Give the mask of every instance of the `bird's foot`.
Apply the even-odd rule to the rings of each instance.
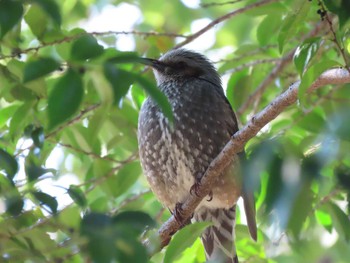
[[[177,222],[178,223],[182,226],[184,224],[183,219],[184,221],[183,216],[182,203],[176,203],[174,211],[173,210],[173,215],[175,219]]]
[[[192,195],[196,195],[198,198],[199,194],[199,189],[201,185],[201,180],[197,178],[196,179],[195,183],[191,186],[190,190],[190,194]]]
[[[196,181],[192,186],[190,189],[190,193],[191,195],[195,194],[198,198],[200,194],[199,193],[199,189],[201,185],[200,179],[196,179]],[[208,193],[209,199],[207,199],[208,202],[212,201],[213,197],[213,193],[211,190],[209,194]]]

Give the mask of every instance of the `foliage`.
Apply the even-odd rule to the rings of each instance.
[[[194,225],[180,230],[167,250],[155,254],[149,259],[146,248],[141,245],[140,235],[146,226],[153,227],[170,217],[149,191],[139,165],[136,135],[138,112],[147,93],[153,97],[171,120],[172,112],[165,97],[156,87],[152,73],[136,61],[139,56],[155,58],[185,40],[201,49],[207,45],[205,52],[214,62],[223,78],[228,99],[238,113],[241,124],[266,105],[293,82],[300,78],[299,104],[293,106],[268,125],[246,145],[248,160],[243,164],[245,179],[255,191],[258,212],[259,234],[257,244],[250,239],[243,217],[238,217],[236,230],[238,257],[249,262],[346,262],[350,255],[350,204],[350,126],[348,119],[350,90],[348,85],[324,88],[313,94],[307,94],[306,89],[324,70],[337,66],[348,66],[350,48],[349,25],[350,12],[349,2],[333,0],[261,1],[246,0],[205,4],[192,8],[179,1],[110,1],[109,5],[99,0],[70,1],[46,0],[0,0],[0,250],[1,262],[129,262],[200,262],[204,260],[203,250],[197,238],[205,225]],[[130,32],[87,32],[82,25],[94,10],[102,11],[112,6],[132,6],[143,13]],[[221,17],[223,22],[205,29],[197,40],[193,36],[192,25],[204,18],[209,22]],[[135,45],[126,51],[119,50],[115,43],[127,33]],[[251,6],[235,16],[224,16],[229,12]],[[124,24],[121,16],[105,23]],[[204,37],[213,33],[212,44]]]

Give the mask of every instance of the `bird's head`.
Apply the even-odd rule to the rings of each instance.
[[[183,49],[176,49],[168,52],[161,56],[159,60],[146,58],[143,63],[144,63],[152,67],[157,81],[157,84],[160,85],[165,82],[171,80],[184,80],[184,81],[195,78],[204,80],[213,83],[214,85],[221,86],[221,81],[219,76],[216,70],[210,61],[204,56],[198,53],[191,51]]]

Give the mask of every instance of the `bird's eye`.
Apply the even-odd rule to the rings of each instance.
[[[184,68],[187,67],[187,63],[183,61],[179,61],[176,63],[176,67],[182,69],[180,68]]]

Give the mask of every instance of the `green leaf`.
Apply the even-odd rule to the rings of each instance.
[[[85,207],[87,205],[87,201],[85,196],[82,190],[78,187],[74,185],[70,185],[69,190],[68,188],[68,193],[69,195],[76,204],[82,207]]]
[[[37,165],[32,161],[27,158],[26,161],[25,171],[28,178],[28,181],[31,182],[35,181],[42,176],[48,173],[54,173],[52,169],[46,169],[42,167]]]
[[[0,170],[4,170],[6,174],[10,180],[14,180],[13,179],[18,170],[18,164],[15,158],[8,153],[4,150],[0,148]]]
[[[304,74],[301,80],[298,91],[298,97],[302,105],[305,106],[306,98],[306,92],[307,90],[316,79],[326,70],[339,65],[337,62],[325,59],[321,62],[323,63],[318,63],[314,65],[307,69],[307,70]]]
[[[119,103],[122,98],[122,97],[126,95],[129,89],[129,88],[134,81],[136,77],[136,75],[122,69],[116,67],[114,64],[108,62],[104,64],[104,73],[106,78],[110,83],[113,89],[114,95],[114,103],[119,104]]]
[[[136,182],[139,177],[141,173],[141,169],[140,164],[139,162],[131,162],[122,167],[117,174],[117,175],[110,179],[113,183],[114,182],[112,186],[109,179],[108,181],[107,179],[107,183],[110,188],[112,192],[114,197],[117,197],[124,193]]]
[[[173,115],[172,108],[166,96],[158,89],[156,85],[144,78],[138,75],[137,80],[137,81],[142,87],[151,97],[158,105],[165,116],[168,120],[171,127],[173,125],[174,119]]]
[[[200,235],[208,226],[212,225],[212,223],[208,222],[197,222],[186,226],[177,232],[174,236],[166,251],[163,262],[166,263],[174,262],[178,256],[180,256],[183,251],[194,243],[194,242]]]
[[[143,58],[140,58],[136,52],[119,52],[121,53],[117,53],[119,54],[108,59],[108,62],[111,63],[130,63],[141,62],[142,64]]]
[[[281,29],[278,36],[278,41],[279,49],[280,53],[282,53],[284,48],[285,43],[289,43],[288,42],[291,38],[295,36],[299,29],[300,25],[302,25],[304,20],[306,19],[311,6],[311,2],[309,1],[299,0],[295,2],[295,7],[292,13],[289,13],[285,19],[283,20]]]
[[[13,116],[16,111],[19,107],[21,105],[17,104],[12,104],[12,105],[5,107],[4,106],[1,110],[0,108],[0,128],[4,126]]]
[[[325,205],[328,212],[331,216],[332,217],[333,225],[337,231],[340,236],[344,238],[347,242],[350,240],[350,221],[348,217],[349,216],[344,213],[344,211],[340,209],[337,205],[331,202],[330,202],[326,204]]]
[[[84,60],[94,58],[100,56],[103,52],[103,47],[98,44],[96,39],[93,36],[89,35],[84,35],[75,40],[75,41],[72,45],[70,55],[71,53],[71,58],[75,60]]]
[[[7,32],[13,28],[17,23],[19,23],[23,14],[23,7],[21,3],[16,1],[15,1],[4,0],[0,1],[0,40],[5,36]]]
[[[323,1],[329,11],[338,15],[339,19],[339,27],[340,29],[347,23],[350,18],[350,1],[346,0],[325,0]]]
[[[61,25],[61,16],[60,12],[59,7],[55,1],[53,0],[32,0],[35,2],[48,14],[57,25]]]
[[[276,38],[272,38],[271,34],[274,34],[279,27],[280,27],[282,22],[282,18],[280,13],[273,13],[271,14],[266,16],[263,20],[259,25],[257,29],[257,38],[261,46],[262,45],[266,45]]]
[[[88,245],[88,251],[92,258],[96,262],[111,262],[116,257],[115,236],[115,231],[112,226],[112,221],[110,217],[106,215],[98,213],[92,213],[85,215],[81,223],[81,234],[87,236],[89,240]]]
[[[239,109],[249,96],[250,92],[251,83],[252,79],[251,77],[248,69],[244,69],[244,70],[237,72],[233,73],[230,78],[227,85],[227,89],[226,92],[227,98],[234,109]]]
[[[42,205],[46,206],[50,209],[53,214],[56,214],[57,212],[58,203],[56,199],[56,198],[53,197],[43,192],[39,191],[34,191],[36,192],[32,192],[32,193],[36,199],[40,202],[40,205]]]
[[[144,231],[147,226],[150,227],[154,227],[156,226],[156,222],[147,214],[143,212],[137,211],[129,211],[125,212],[122,212],[112,218],[113,224],[118,225],[122,227],[126,227],[130,228],[135,235],[136,238],[139,235]]]
[[[6,208],[6,212],[12,215],[13,216],[18,216],[22,211],[24,204],[24,202],[21,196],[17,193],[17,194],[7,197],[5,201]]]
[[[49,95],[48,102],[49,128],[50,130],[67,120],[78,110],[83,98],[83,83],[80,75],[70,68],[57,82]]]
[[[41,39],[44,35],[47,29],[49,22],[49,18],[47,14],[39,5],[35,4],[32,4],[26,13],[24,17],[25,22],[26,22],[34,35],[39,39]]]
[[[39,128],[35,128],[31,133],[31,137],[35,146],[39,148],[42,148],[44,144],[45,138],[44,129],[41,127],[37,127]]]
[[[60,63],[55,60],[51,58],[47,58],[43,57],[37,60],[33,61],[27,62],[24,69],[23,78],[23,83],[28,82],[44,76],[56,70],[60,67]]]
[[[298,47],[295,53],[293,60],[296,67],[300,75],[301,76],[302,76],[308,65],[317,52],[320,46],[320,38],[313,38],[311,39],[305,40],[303,44]]]

